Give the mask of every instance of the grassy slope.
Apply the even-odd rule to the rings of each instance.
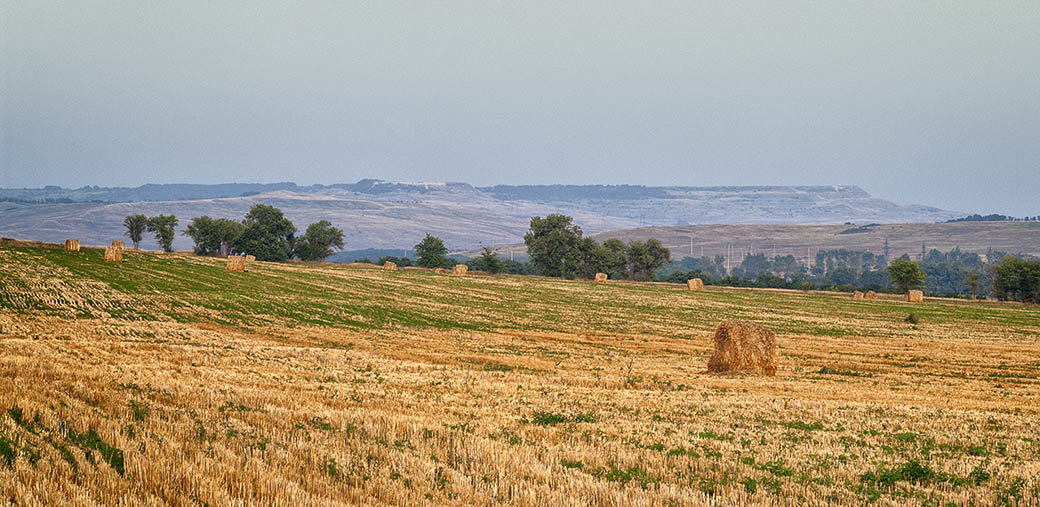
[[[349,266],[256,264],[248,273],[227,273],[215,259],[128,253],[124,264],[102,263],[102,253],[0,247],[0,403],[25,415],[0,417],[0,454],[10,441],[11,469],[0,456],[0,478],[25,469],[3,492],[19,499],[48,499],[31,488],[102,501],[110,495],[169,500],[189,494],[209,503],[286,499],[400,502],[586,501],[593,502],[702,503],[722,498],[761,502],[792,500],[992,501],[1039,498],[1040,443],[1031,430],[1038,418],[1036,373],[1040,372],[1040,309],[1034,306],[932,302],[856,301],[828,295],[718,289],[695,293],[664,285],[600,284],[520,277],[457,277],[410,271],[386,272]],[[782,361],[777,379],[713,377],[703,374],[712,327],[726,317],[756,321],[780,333]],[[918,327],[902,322],[911,309],[922,318]],[[201,468],[218,474],[200,478]]]

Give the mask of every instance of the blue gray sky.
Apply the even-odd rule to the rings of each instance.
[[[0,186],[136,186],[144,183],[295,182],[302,184],[348,182],[367,177],[406,181],[450,180],[477,184],[616,183],[663,185],[858,184],[879,197],[964,211],[1040,215],[1040,1],[731,2],[373,2],[51,1],[0,0]]]

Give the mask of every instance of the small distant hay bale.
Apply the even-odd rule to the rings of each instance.
[[[713,338],[714,352],[708,363],[708,372],[713,373],[738,373],[751,374],[758,373],[769,376],[775,375],[777,362],[777,349],[775,334],[767,329],[748,322],[728,320],[721,323],[716,330]]]
[[[80,251],[80,241],[77,239],[67,239],[65,242],[64,250],[71,252],[76,252]]]
[[[448,274],[452,272],[444,268],[436,268],[434,271],[439,274]]]
[[[864,293],[860,291],[854,291],[852,295],[852,299],[858,300],[860,299],[864,299]]]
[[[383,266],[383,270],[388,271],[395,271],[399,268],[398,267],[396,263],[390,261],[386,261]]]
[[[245,261],[248,262],[254,262],[256,261],[256,257],[253,255],[246,255],[245,257]]]
[[[871,290],[865,294],[865,299],[872,300],[873,300],[877,298],[877,294],[875,291]]]
[[[608,277],[608,275],[604,273],[596,273],[595,278],[595,282],[597,282],[602,283],[607,281]]]
[[[114,240],[110,243],[112,247],[125,248],[125,246],[124,241],[120,240]]]
[[[227,261],[226,269],[230,272],[245,272],[245,257],[239,256],[231,255],[233,256],[228,256]]]
[[[698,278],[687,279],[687,289],[690,291],[700,291],[704,289],[704,284],[702,279]]]
[[[105,249],[104,261],[108,262],[122,262],[123,247],[119,246],[108,246]]]
[[[465,264],[456,264],[452,270],[452,274],[459,275],[466,275],[468,271],[468,266]]]
[[[910,290],[907,295],[907,301],[911,303],[919,303],[923,302],[923,292],[920,290]]]

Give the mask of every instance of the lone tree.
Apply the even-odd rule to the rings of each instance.
[[[296,254],[301,260],[310,261],[322,261],[334,253],[333,248],[344,248],[343,231],[332,226],[329,221],[322,220],[308,226],[304,234],[296,243]]]
[[[195,244],[194,251],[196,255],[213,255],[230,253],[230,248],[235,242],[245,227],[239,222],[228,219],[213,219],[207,216],[193,218],[186,229],[181,232],[192,238]]]
[[[651,238],[644,241],[631,241],[628,246],[628,260],[629,270],[634,280],[645,281],[653,281],[655,277],[655,271],[670,261],[670,251],[655,238]]]
[[[446,256],[447,249],[441,239],[427,233],[423,240],[416,244],[414,248],[417,256],[417,265],[422,267],[431,268],[438,268],[447,267],[449,261]]]
[[[138,249],[143,235],[147,228],[149,220],[144,214],[136,214],[134,215],[128,215],[124,220],[124,225],[126,229],[126,234],[131,240],[135,249]]]
[[[241,234],[235,243],[235,251],[255,256],[258,261],[285,261],[293,254],[295,227],[291,221],[285,218],[281,210],[272,206],[263,204],[254,204],[246,215],[243,222],[244,228]]]
[[[498,258],[496,253],[489,247],[484,247],[481,254],[474,263],[474,267],[476,267],[490,273],[501,273],[505,268],[505,264]]]
[[[541,275],[548,276],[572,278],[577,275],[581,267],[582,256],[581,245],[582,232],[580,227],[571,223],[573,218],[560,214],[550,214],[544,219],[538,216],[532,217],[530,224],[530,231],[524,235],[524,241],[527,247],[531,262]]]
[[[157,241],[164,251],[168,252],[172,252],[172,244],[178,223],[178,219],[173,215],[161,215],[148,219],[147,230],[154,233]]]
[[[904,259],[895,259],[887,268],[887,272],[892,282],[901,292],[905,293],[912,289],[915,289],[923,286],[926,276],[917,262]]]
[[[1001,263],[993,267],[993,295],[1000,300],[1010,300],[1040,303],[1040,260],[1027,260],[1009,255],[1004,257]]]

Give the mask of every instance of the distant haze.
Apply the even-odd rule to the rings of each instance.
[[[0,0],[0,187],[295,181],[301,184],[347,182],[369,177],[400,181],[465,181],[476,185],[562,183],[673,185],[856,185],[881,198],[971,212],[1040,215],[1040,8],[1036,0],[916,2],[498,2],[181,2]]]

